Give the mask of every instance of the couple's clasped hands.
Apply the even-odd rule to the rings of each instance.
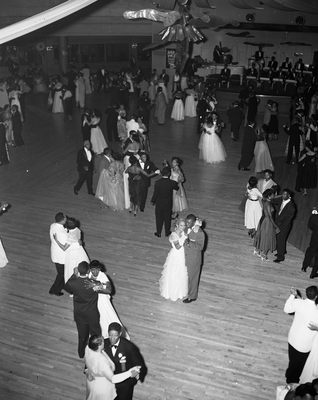
[[[140,372],[141,369],[141,366],[136,366],[134,367],[133,367],[129,370],[131,374],[131,378],[136,378],[138,381]]]

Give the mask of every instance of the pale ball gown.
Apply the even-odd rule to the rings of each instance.
[[[130,341],[130,336],[120,320],[111,302],[111,296],[107,294],[99,293],[98,296],[98,302],[97,304],[100,315],[100,324],[102,332],[103,337],[108,339],[108,328],[110,323],[115,322],[119,323],[122,327],[122,336]],[[95,279],[100,282],[104,284],[110,281],[107,276],[104,272],[100,271],[96,278],[93,277],[91,273],[89,275],[89,279]]]
[[[171,117],[174,121],[183,121],[185,116],[184,111],[184,107],[183,100],[181,99],[176,98],[173,107]]]
[[[175,301],[179,299],[182,299],[188,295],[188,274],[187,269],[185,263],[185,254],[183,244],[187,236],[183,233],[181,237],[174,231],[169,237],[169,241],[172,247],[168,254],[163,268],[162,275],[159,282],[160,291],[160,295],[166,299],[171,299],[169,300]],[[182,247],[178,251],[174,244],[177,240]]]
[[[175,212],[181,212],[189,209],[189,207],[186,195],[182,183],[184,179],[182,173],[179,169],[175,170],[171,169],[171,172],[170,179],[175,181],[177,182],[179,186],[179,190],[178,191],[174,190],[173,193],[173,204],[172,211]]]
[[[114,364],[108,356],[104,351],[100,352],[91,350],[87,345],[85,352],[85,364],[89,372],[94,375],[94,380],[90,381],[86,379],[86,400],[114,400],[117,395],[115,385],[111,380],[113,375],[113,372],[115,368]],[[109,379],[108,379],[103,375],[107,375]]]
[[[1,268],[5,267],[8,263],[9,262],[6,255],[2,242],[1,238],[0,241],[0,268]]]
[[[84,261],[89,263],[89,259],[83,247],[78,242],[81,238],[81,232],[79,228],[75,228],[70,230],[67,235],[67,239],[66,243],[70,245],[65,252],[64,278],[65,282],[67,282],[74,272],[74,268],[77,267],[80,262]]]
[[[125,208],[124,185],[123,177],[124,167],[123,163],[113,161],[110,165],[108,169],[104,169],[101,171],[97,186],[96,193],[96,197],[100,199],[104,204],[110,208],[115,211],[122,210]]]
[[[257,141],[255,145],[254,151],[255,157],[255,173],[261,172],[267,169],[274,171],[274,167],[270,153],[268,145],[265,139],[262,141]]]
[[[106,147],[108,147],[102,131],[99,126],[100,121],[100,117],[93,117],[91,121],[91,138],[92,151],[96,154],[101,154]]]
[[[199,154],[199,158],[208,163],[219,163],[225,161],[227,154],[223,144],[221,140],[215,131],[216,129],[216,123],[210,127],[206,124],[204,124],[205,133],[204,130],[201,136],[198,148],[200,150]]]
[[[192,89],[189,89],[186,91],[187,95],[185,102],[185,111],[184,113],[185,117],[195,117],[197,116],[196,107],[197,101],[195,100],[196,96],[196,92]]]
[[[246,202],[245,208],[245,212],[244,223],[246,228],[249,229],[254,229],[256,230],[258,228],[259,222],[262,216],[262,207],[260,203],[259,199],[262,198],[262,193],[256,188],[248,189],[247,187],[247,194],[248,198]]]

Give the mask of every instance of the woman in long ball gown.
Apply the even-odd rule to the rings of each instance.
[[[9,164],[9,160],[7,147],[6,132],[6,127],[4,122],[0,122],[0,167],[4,165]]]
[[[305,147],[300,154],[300,157],[298,163],[298,171],[296,181],[296,185],[295,190],[298,192],[303,191],[302,195],[305,196],[308,194],[307,189],[313,189],[317,188],[317,155],[315,151],[311,142],[306,140]]]
[[[163,125],[165,122],[165,114],[167,105],[164,94],[163,93],[162,87],[158,87],[157,92],[157,94],[155,100],[155,117],[156,117],[158,121],[158,125]]]
[[[101,114],[99,110],[95,109],[94,110],[92,115],[91,124],[91,135],[90,142],[91,140],[92,149],[95,154],[101,154],[106,147],[108,147],[102,131],[101,130],[99,126],[101,119]]]
[[[18,108],[20,115],[21,120],[23,123],[23,118],[22,114],[20,101],[19,99],[22,94],[21,90],[20,92],[20,87],[18,84],[13,86],[15,87],[9,93],[9,98],[11,102],[11,107],[15,104]]]
[[[271,140],[277,140],[278,138],[279,132],[278,113],[278,104],[277,102],[273,102],[271,107],[270,110],[270,119],[268,127],[268,139]]]
[[[213,121],[213,117],[208,117],[207,122],[203,124],[201,137],[198,148],[200,149],[199,158],[208,163],[219,163],[225,161],[227,154],[221,140],[217,134],[218,129],[217,121]]]
[[[181,90],[179,90],[173,94],[173,98],[175,99],[171,115],[171,118],[175,121],[183,121],[184,119],[184,106],[183,101],[182,99],[183,95]]]
[[[271,204],[271,200],[274,196],[274,191],[271,189],[267,189],[263,194],[263,198],[262,202],[263,208],[263,213],[259,223],[254,241],[254,254],[258,255],[263,260],[268,261],[267,255],[269,251],[272,252],[276,249],[276,233],[278,229],[274,221],[273,213],[275,212],[274,208]]]
[[[133,131],[131,131],[127,140],[125,141],[123,150],[124,158],[123,160],[124,164],[125,170],[131,165],[129,161],[131,156],[139,157],[138,153],[140,149],[139,137],[137,133]],[[124,185],[125,205],[125,209],[129,209],[131,211],[130,197],[129,192],[129,177],[128,173],[124,172],[123,179],[124,177]]]
[[[62,99],[62,84],[61,82],[57,82],[54,87],[53,89],[54,95],[53,100],[52,113],[63,113],[64,111]]]
[[[140,367],[134,367],[124,372],[114,375],[115,365],[109,357],[104,351],[104,339],[102,335],[93,335],[89,338],[88,345],[85,350],[85,363],[86,367],[85,372],[87,378],[86,381],[86,400],[113,400],[117,397],[115,385],[129,378],[135,378],[140,372]]]
[[[63,245],[57,238],[56,234],[53,235],[54,239],[62,250],[66,252],[65,256],[64,273],[65,284],[73,274],[75,269],[80,262],[84,261],[89,263],[89,259],[83,247],[79,242],[81,239],[81,230],[77,227],[78,223],[75,218],[68,218],[66,224],[66,228],[68,231],[66,244]]]
[[[14,141],[16,146],[20,146],[24,145],[24,142],[22,136],[22,123],[20,113],[17,105],[13,105],[11,108],[12,116],[12,126]]]
[[[267,134],[268,130],[268,126],[264,124],[262,127],[261,131],[258,135],[259,139],[255,144],[254,152],[255,156],[255,173],[259,173],[267,169],[274,171],[274,166],[271,157],[268,145],[266,139]]]
[[[193,85],[189,86],[189,87],[186,91],[187,96],[185,102],[185,109],[184,113],[185,117],[196,117],[197,115],[196,109],[197,99],[197,94],[193,87]]]
[[[9,101],[8,90],[7,92],[8,87],[5,79],[4,78],[0,78],[0,108],[4,108],[5,105],[9,105],[10,104]]]
[[[176,181],[180,187],[178,191],[173,190],[173,195],[172,218],[177,218],[179,212],[189,209],[187,198],[182,184],[184,181],[184,176],[180,168],[180,159],[177,157],[173,157],[171,160],[171,172],[170,179]],[[168,162],[167,164],[166,166],[168,166]]]
[[[122,327],[122,336],[130,341],[130,336],[120,320],[111,302],[111,295],[104,293],[98,293],[98,302],[97,304],[100,315],[100,323],[102,334],[104,338],[108,338],[108,328],[110,323],[115,322],[119,323]],[[92,260],[90,266],[89,279],[96,281],[98,281],[103,284],[108,288],[108,292],[112,292],[111,283],[106,275],[106,271],[103,265],[97,260]]]
[[[2,118],[5,126],[6,132],[6,141],[8,145],[15,145],[14,140],[13,129],[12,118],[12,114],[11,109],[9,105],[5,105],[4,110],[2,114]]]
[[[254,238],[259,224],[259,222],[262,216],[262,207],[260,201],[262,198],[262,193],[258,190],[257,186],[258,182],[257,178],[252,176],[249,180],[247,186],[246,192],[247,200],[245,205],[245,209],[244,224],[248,231],[248,235]]]
[[[135,156],[131,156],[129,159],[130,166],[125,171],[129,176],[129,187],[130,203],[130,207],[129,212],[133,211],[135,216],[136,216],[145,194],[146,188],[144,179],[141,179],[141,173],[149,178],[157,174],[155,173],[149,174],[144,171],[138,164],[138,160]]]
[[[85,93],[87,94],[91,94],[92,92],[91,82],[90,77],[90,69],[88,64],[85,64],[81,70],[80,72],[82,73],[84,81],[85,87]]]
[[[98,182],[95,196],[101,200],[105,205],[115,211],[124,210],[125,206],[124,189],[124,185],[123,176],[124,166],[122,162],[116,161],[112,159],[112,161],[107,169],[102,169],[99,178]]]
[[[185,254],[183,245],[187,237],[184,233],[186,225],[184,220],[180,219],[175,222],[176,227],[169,237],[169,241],[172,247],[167,257],[163,268],[162,275],[159,282],[160,295],[165,298],[174,301],[185,298],[188,293],[188,274],[185,262]]]
[[[76,78],[75,81],[75,87],[76,85],[75,94],[75,99],[76,107],[80,108],[84,108],[85,106],[85,82],[82,73],[79,73]]]

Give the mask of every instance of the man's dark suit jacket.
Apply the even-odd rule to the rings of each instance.
[[[86,116],[87,121],[90,121],[90,119],[89,115],[84,113],[81,118],[81,132],[82,130],[83,141],[89,140],[90,142],[91,127],[90,125],[86,123],[84,125],[84,120]]]
[[[168,74],[162,74],[161,73],[160,78],[164,80],[165,86],[167,86],[169,82],[170,79]]]
[[[278,198],[280,199],[274,199],[270,202],[277,205],[277,210],[276,215],[275,222],[278,228],[282,231],[287,228],[289,229],[291,225],[291,223],[295,213],[295,206],[293,202],[289,201],[284,207],[281,213],[279,215],[279,212],[281,205],[283,201],[282,198]]]
[[[229,80],[231,73],[230,69],[228,67],[226,70],[223,68],[220,73],[220,78],[223,80]]]
[[[93,154],[91,151],[92,157],[91,161],[88,161],[88,160],[85,149],[83,148],[78,151],[77,160],[77,169],[80,173],[84,173],[87,172],[84,167],[88,167],[88,171],[94,172],[93,171],[94,168],[93,163]]]
[[[104,350],[106,353],[115,364],[115,369],[114,374],[116,374],[127,371],[131,368],[135,366],[141,366],[140,376],[140,380],[143,381],[146,374],[147,370],[144,360],[137,347],[133,343],[126,339],[121,337],[118,346],[116,350],[115,356],[113,356],[110,342],[109,338],[105,339],[104,344]],[[135,385],[137,382],[135,378],[129,378],[124,381],[115,385],[117,386],[115,387]],[[126,357],[126,361],[123,365],[123,370],[121,365],[119,356],[120,354]]]
[[[144,166],[143,170],[148,174],[150,174],[154,172],[159,169],[154,165],[153,161],[147,160],[144,165]],[[149,187],[151,184],[151,178],[148,177],[148,176],[141,174],[141,178],[144,180],[146,187]],[[141,165],[140,166],[141,168]]]
[[[168,178],[164,178],[160,179],[155,182],[154,192],[151,201],[151,203],[156,205],[156,209],[167,210],[172,209],[173,195],[173,190],[179,190],[179,186],[178,186],[177,182],[173,181]]]
[[[74,273],[68,281],[68,285],[69,285],[73,294],[74,312],[74,322],[82,324],[88,324],[96,322],[96,320],[99,321],[99,312],[97,306],[98,297],[98,293],[91,289],[86,289],[84,285],[85,278],[77,277]]]
[[[108,74],[107,70],[105,68],[104,71],[104,76],[102,73],[102,69],[98,69],[97,74],[97,78],[100,84],[105,84],[107,82]]]
[[[318,214],[312,214],[309,219],[308,224],[308,228],[313,231],[312,232],[310,243],[311,245],[314,244],[314,245],[318,244]]]

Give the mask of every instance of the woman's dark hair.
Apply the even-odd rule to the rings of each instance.
[[[263,197],[267,199],[272,195],[274,194],[274,190],[270,189],[268,189],[263,192]]]
[[[76,228],[78,224],[76,219],[71,217],[68,217],[66,223],[66,228],[70,230],[74,229]]]
[[[314,147],[311,141],[310,140],[306,140],[305,143],[305,147],[309,148],[312,152],[314,148]]]
[[[161,89],[163,88],[159,86],[157,89],[157,93],[161,93],[163,90]]]
[[[178,157],[172,157],[171,162],[174,161],[176,161],[179,166],[181,161]]]
[[[114,160],[119,161],[123,160],[122,159],[122,155],[117,152],[114,152],[113,155]]]
[[[213,124],[213,118],[210,116],[209,116],[206,121],[207,124]]]
[[[133,166],[137,164],[138,162],[137,158],[133,155],[129,157],[129,163]]]
[[[248,183],[251,188],[255,188],[257,186],[258,180],[256,177],[252,176],[249,180]]]
[[[269,169],[265,169],[264,172],[264,174],[267,173],[271,175],[272,177],[273,175],[273,171]]]
[[[91,350],[96,351],[97,351],[98,347],[102,344],[103,344],[104,340],[103,336],[99,334],[94,334],[96,335],[92,335],[89,339],[88,346]]]

